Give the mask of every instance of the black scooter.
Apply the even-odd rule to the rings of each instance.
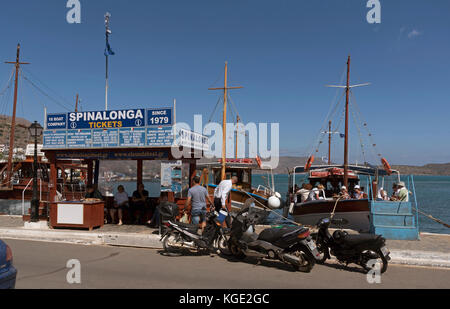
[[[318,233],[312,237],[314,238],[320,255],[317,259],[318,263],[322,264],[331,257],[330,254],[336,257],[339,262],[346,264],[354,263],[363,267],[366,271],[370,271],[375,264],[369,262],[375,260],[381,261],[381,265],[380,272],[383,273],[387,270],[390,252],[385,245],[385,239],[381,235],[365,234],[360,234],[352,235],[340,229],[337,230],[331,235],[328,229],[330,224],[341,225],[348,223],[345,219],[337,219],[323,218],[317,223]]]
[[[285,263],[292,265],[296,270],[309,273],[315,264],[315,256],[319,254],[313,241],[310,236],[310,232],[308,228],[300,226],[283,226],[268,228],[264,230],[258,235],[255,231],[255,223],[259,221],[258,214],[252,211],[252,206],[238,213],[233,219],[230,238],[228,240],[230,254],[234,255],[237,259],[243,259],[247,256],[256,257],[262,259],[280,260]]]
[[[160,240],[162,241],[164,250],[168,255],[180,255],[187,250],[194,250],[198,252],[216,253],[218,249],[224,255],[230,254],[228,252],[227,236],[226,238],[227,229],[223,228],[221,223],[218,219],[217,214],[213,211],[207,213],[206,218],[206,225],[202,234],[198,233],[199,226],[195,224],[188,224],[175,221],[175,215],[164,223],[165,227]],[[167,217],[173,213],[162,210],[161,208],[161,213]]]

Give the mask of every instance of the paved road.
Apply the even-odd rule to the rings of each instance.
[[[256,265],[256,260],[235,261],[216,256],[195,256],[171,257],[160,255],[159,250],[101,246],[90,246],[15,240],[6,240],[13,250],[14,261],[19,272],[16,288],[163,288],[241,288],[245,289],[260,288],[292,288],[296,289],[311,288],[450,288],[450,270],[389,265],[387,272],[382,276],[380,284],[368,284],[365,273],[359,272],[360,267],[345,268],[335,264],[329,265],[316,265],[311,273],[294,272],[291,267],[277,262],[265,262],[261,265]],[[69,270],[65,265],[69,259],[78,259],[81,264],[81,284],[68,284],[65,276]]]

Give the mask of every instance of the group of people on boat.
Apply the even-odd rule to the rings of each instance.
[[[368,199],[368,194],[364,192],[364,187],[361,187],[356,183],[349,192],[346,186],[341,186],[338,193],[332,193],[336,190],[328,190],[328,199],[324,184],[319,184],[315,187],[310,183],[303,183],[301,188],[296,185],[295,184],[293,198],[294,203],[302,203],[319,200],[331,199],[335,200],[337,199],[341,200],[354,199]],[[401,201],[408,202],[410,193],[406,187],[404,181],[394,182],[392,189],[394,191],[390,197],[385,189],[382,187],[378,190],[377,197],[377,201]]]
[[[399,181],[399,182],[394,183],[392,187],[393,192],[391,196],[389,198],[387,191],[382,187],[378,190],[377,199],[378,200],[383,201],[381,200],[390,201],[399,201],[408,202],[409,200],[409,194],[410,194],[409,190],[405,187],[405,183],[403,181]]]
[[[298,185],[295,185],[294,190],[294,203],[301,203],[319,200],[332,199],[338,199],[342,200],[349,199],[365,199],[368,197],[363,188],[358,185],[354,186],[350,194],[348,190],[345,186],[340,186],[340,192],[331,194],[328,199],[323,183],[313,187],[312,183],[303,183],[301,188],[298,187]]]

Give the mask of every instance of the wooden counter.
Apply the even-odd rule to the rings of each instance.
[[[50,224],[52,228],[86,228],[91,231],[94,227],[100,227],[104,225],[104,201],[93,202],[69,201],[65,201],[63,202],[54,202],[50,204]]]

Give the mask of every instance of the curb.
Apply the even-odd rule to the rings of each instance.
[[[419,251],[410,250],[406,251],[398,250],[391,250],[391,259],[390,263],[396,264],[411,265],[422,266],[441,267],[450,268],[450,254],[441,252]]]
[[[98,233],[76,232],[45,230],[35,230],[20,228],[11,229],[5,228],[0,228],[0,238],[36,241],[53,242],[78,244],[89,245],[101,245],[124,246],[147,248],[162,249],[162,246],[159,235],[154,234],[132,233]]]
[[[112,232],[102,233],[94,233],[65,231],[45,230],[35,230],[20,228],[11,229],[5,228],[0,228],[0,238],[36,241],[66,243],[88,245],[100,245],[119,246],[143,248],[156,249],[162,249],[162,245],[159,234],[127,233],[116,233]],[[450,253],[427,251],[401,250],[391,249],[390,259],[389,263],[396,264],[421,266],[450,268]]]

